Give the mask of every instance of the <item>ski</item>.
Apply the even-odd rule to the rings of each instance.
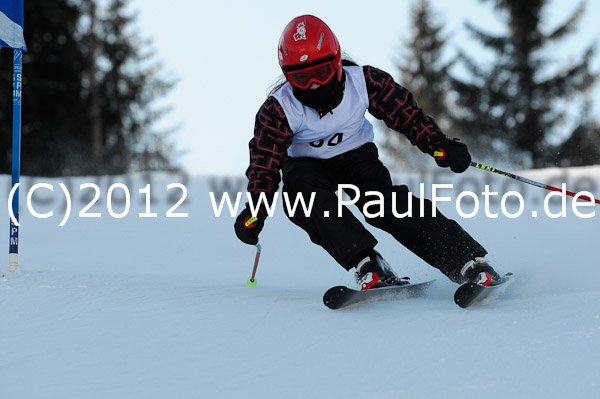
[[[483,286],[473,283],[467,283],[460,286],[456,291],[454,297],[455,303],[462,308],[465,308],[481,304],[488,303],[498,298],[502,294],[509,284],[511,280],[512,273],[506,273],[498,283],[488,286]]]
[[[413,284],[409,284],[368,289],[369,290],[358,290],[349,288],[345,286],[336,286],[329,289],[323,296],[323,302],[329,309],[338,309],[354,305],[360,305],[373,302],[420,296],[421,296],[434,280]]]

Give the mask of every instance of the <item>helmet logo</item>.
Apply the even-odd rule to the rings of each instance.
[[[293,37],[295,41],[304,40],[306,40],[306,29],[304,21],[297,24],[297,30]]]
[[[306,61],[308,59],[308,55],[306,54],[305,54],[301,56],[300,59],[301,62]]]

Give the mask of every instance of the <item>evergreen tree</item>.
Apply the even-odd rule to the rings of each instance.
[[[460,57],[467,69],[469,79],[453,78],[453,87],[457,91],[461,134],[469,136],[469,142],[475,143],[478,155],[484,156],[493,152],[511,153],[511,160],[524,166],[542,167],[551,164],[557,149],[556,143],[566,128],[564,121],[573,99],[581,99],[583,94],[593,85],[597,76],[590,71],[590,63],[594,53],[592,45],[587,48],[577,63],[550,70],[554,60],[550,58],[547,48],[572,33],[586,7],[582,2],[565,22],[550,32],[542,30],[542,12],[547,0],[492,0],[496,9],[506,17],[507,34],[503,35],[492,35],[468,23],[466,27],[483,46],[495,53],[495,59],[489,67],[461,52]]]
[[[447,100],[447,94],[449,90],[448,71],[454,61],[443,62],[443,51],[448,40],[443,34],[444,24],[438,21],[429,0],[417,0],[411,7],[411,37],[404,43],[408,53],[407,56],[401,58],[398,67],[403,84],[410,89],[419,105],[435,118],[440,127],[447,127],[451,125],[451,117],[448,111]]]
[[[397,66],[400,73],[399,83],[408,88],[412,93],[419,106],[435,119],[442,130],[450,129],[452,124],[447,104],[447,94],[449,90],[448,70],[453,62],[443,62],[443,52],[448,39],[443,35],[444,23],[438,22],[429,0],[416,0],[411,7],[411,35],[403,44],[403,48]],[[392,165],[404,169],[422,165],[429,160],[410,149],[411,144],[395,131],[386,128],[382,149],[390,159]]]
[[[162,66],[152,61],[153,54],[150,49],[150,43],[140,38],[134,27],[135,16],[128,14],[126,10],[131,0],[110,0],[106,9],[100,20],[99,52],[96,58],[99,65],[98,87],[100,92],[103,138],[101,159],[107,173],[119,173],[130,168],[147,170],[160,169],[172,169],[170,157],[173,153],[173,147],[166,141],[164,132],[152,131],[152,124],[165,113],[167,109],[156,109],[151,106],[154,100],[166,94],[174,85],[160,76]]]
[[[85,113],[85,104],[81,102],[82,81],[81,77],[84,66],[84,59],[76,40],[80,12],[78,7],[65,0],[30,0],[24,2],[25,26],[25,39],[29,51],[23,55],[22,174],[49,175],[58,174],[66,166],[65,162],[69,155],[73,135],[88,130],[85,121],[79,116]],[[12,50],[2,47],[0,54],[2,61],[0,65],[0,144],[2,152],[8,155],[2,159],[1,173],[10,173],[11,167],[12,131]]]
[[[30,0],[25,2],[25,37],[28,49],[23,58],[22,174],[45,176],[124,173],[134,169],[172,169],[173,148],[166,140],[166,134],[152,130],[152,125],[165,111],[152,108],[152,102],[172,88],[172,83],[162,78],[160,65],[153,61],[148,42],[141,40],[135,29],[135,18],[126,12],[128,0],[120,0],[75,2],[67,0]],[[0,80],[0,98],[0,143],[2,151],[11,153],[11,102],[12,72],[11,51],[6,49],[1,51]],[[3,173],[10,171],[10,156],[1,165]]]
[[[596,164],[600,163],[600,124],[595,120],[589,117],[591,105],[588,101],[583,110],[579,119],[582,121],[574,130],[568,139],[559,145],[554,152],[554,160],[553,164],[556,166],[580,166]]]

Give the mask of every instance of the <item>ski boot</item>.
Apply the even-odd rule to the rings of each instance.
[[[365,290],[373,288],[396,285],[404,285],[409,283],[407,277],[403,278],[399,278],[387,262],[375,249],[372,254],[361,261],[356,267],[355,277],[357,283],[361,290]]]
[[[476,257],[475,259],[468,262],[464,265],[460,273],[464,279],[463,283],[469,282],[484,286],[488,286],[498,284],[501,279],[500,275],[494,270],[484,258],[480,257]]]

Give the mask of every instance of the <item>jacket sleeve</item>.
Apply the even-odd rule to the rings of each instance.
[[[245,174],[249,180],[247,189],[250,194],[257,197],[261,192],[265,192],[269,201],[273,198],[274,194],[278,189],[281,178],[280,171],[287,158],[287,149],[292,144],[293,133],[288,123],[284,110],[274,97],[269,97],[261,107],[256,115],[254,131],[254,136],[249,142],[250,156],[250,164]]]
[[[409,90],[395,82],[389,74],[371,66],[363,66],[369,100],[369,112],[376,118],[384,121],[388,127],[403,134],[423,152],[432,154],[436,147],[436,143],[446,136],[436,124],[433,118],[427,115],[417,104]]]

